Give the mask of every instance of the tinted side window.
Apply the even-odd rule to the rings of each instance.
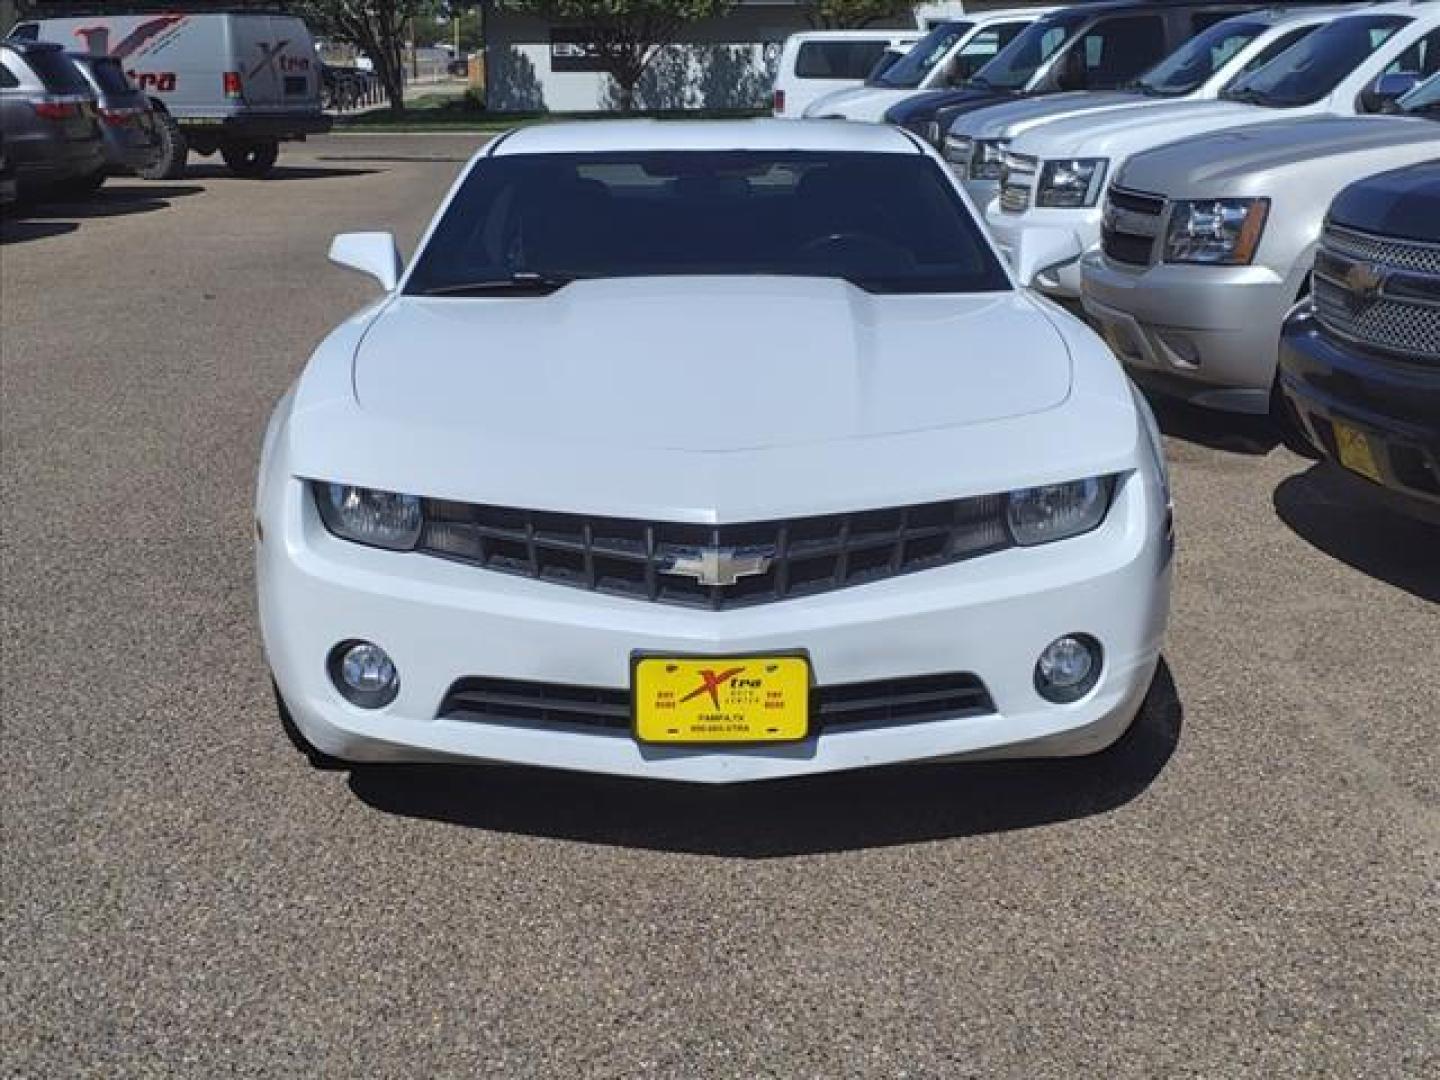
[[[1137,16],[1102,20],[1084,34],[1076,45],[1084,59],[1085,85],[1091,89],[1111,89],[1129,82],[1160,59],[1165,53],[1165,37],[1163,20],[1156,16]]]
[[[37,23],[17,24],[8,35],[9,39],[20,41],[34,41],[39,40],[39,28]]]
[[[19,79],[2,63],[0,63],[0,88],[13,88],[19,86]]]
[[[878,39],[871,41],[815,41],[803,43],[798,52],[795,71],[797,79],[865,79],[886,49],[887,41]]]
[[[1440,30],[1436,30],[1424,36],[1408,48],[1396,61],[1386,68],[1386,73],[1413,73],[1424,79],[1440,70]]]

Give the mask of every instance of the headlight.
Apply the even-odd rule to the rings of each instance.
[[[1001,180],[1005,149],[1010,139],[977,139],[969,162],[970,166],[969,173],[971,179]]]
[[[313,482],[311,486],[320,515],[327,528],[335,535],[359,543],[395,550],[408,550],[413,548],[418,540],[422,524],[421,502],[418,497],[335,483]]]
[[[1037,205],[1048,207],[1075,208],[1095,206],[1102,190],[1108,159],[1100,158],[1078,158],[1046,161],[1042,169],[1037,196]]]
[[[1262,233],[1268,212],[1269,200],[1264,198],[1248,199],[1222,199],[1175,202],[1171,212],[1165,242],[1165,261],[1175,263],[1195,263],[1215,265],[1247,265],[1252,261]]]
[[[943,144],[943,156],[950,164],[964,167],[970,164],[974,142],[969,138],[946,135]]]
[[[1009,527],[1017,545],[1030,546],[1070,538],[1092,530],[1102,522],[1108,509],[1112,483],[1110,477],[1094,478],[1015,491],[1008,495],[1007,518]]]

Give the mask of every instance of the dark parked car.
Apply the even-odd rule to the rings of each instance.
[[[1294,312],[1284,328],[1280,357],[1280,384],[1321,453],[1338,464],[1358,492],[1374,496],[1406,513],[1440,524],[1440,159],[1364,179],[1343,190],[1332,205],[1314,270],[1312,303]],[[1440,79],[1422,88],[1434,96],[1431,108],[1440,109]]]
[[[7,206],[17,201],[18,197],[16,178],[16,172],[13,161],[7,154],[5,147],[3,132],[0,132],[0,207]]]
[[[4,128],[6,155],[14,160],[20,194],[23,198],[74,197],[97,189],[105,177],[105,157],[93,92],[76,66],[57,44],[8,41],[0,45],[0,125]]]
[[[1245,11],[1267,6],[1256,0],[1113,0],[1077,5],[1049,13],[1022,32],[962,86],[925,92],[898,103],[886,113],[885,120],[906,127],[938,147],[957,116],[1006,100],[1070,91],[1114,90],[1131,84],[1139,75],[1211,25]]]
[[[93,56],[81,53],[69,53],[96,96],[108,170],[112,172],[129,172],[143,170],[157,153],[158,139],[154,117],[149,101],[129,80],[119,60],[112,57]]]

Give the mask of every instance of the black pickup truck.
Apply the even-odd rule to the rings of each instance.
[[[1359,493],[1373,496],[1402,512],[1440,524],[1440,159],[1362,180],[1345,189],[1332,204],[1313,273],[1312,302],[1292,313],[1283,331],[1280,358],[1281,387],[1297,411],[1318,450],[1342,467],[1339,471]],[[1421,89],[1434,94],[1440,107],[1439,76]]]

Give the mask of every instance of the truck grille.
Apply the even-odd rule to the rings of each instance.
[[[438,717],[458,721],[629,731],[631,723],[631,696],[629,690],[486,678],[467,678],[454,683],[442,702]],[[811,695],[815,726],[822,730],[859,726],[896,725],[994,714],[994,706],[986,687],[976,675],[965,673],[927,675],[816,687]]]
[[[427,499],[418,550],[490,570],[633,599],[718,610],[808,596],[946,565],[1011,546],[1004,496],[995,495],[861,512],[718,526],[584,516]]]
[[[1036,157],[1006,152],[1003,157],[1003,169],[999,202],[1002,211],[1013,213],[1023,213],[1029,208],[1039,162]]]
[[[1440,361],[1440,245],[1367,234],[1328,224],[1324,232],[1313,279],[1313,298],[1319,323],[1333,335],[1367,349],[1402,359],[1427,363]]]
[[[1102,221],[1102,250],[1112,261],[1135,266],[1149,266],[1153,258],[1155,243],[1162,229],[1166,204],[1164,197],[1117,187],[1112,185],[1107,192]]]

